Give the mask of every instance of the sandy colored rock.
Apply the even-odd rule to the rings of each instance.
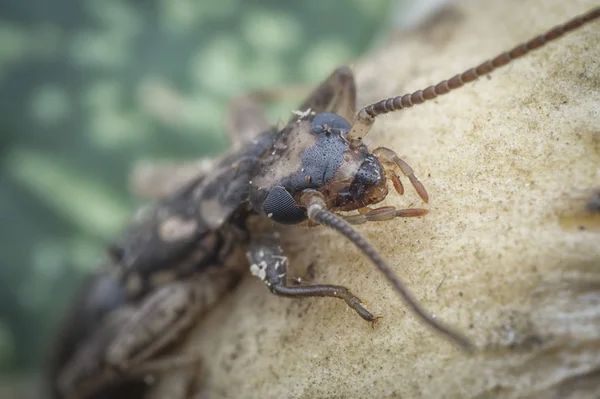
[[[283,230],[296,275],[302,275],[307,265],[314,264],[314,282],[342,284],[354,290],[381,319],[374,327],[360,319],[340,301],[325,299],[288,300],[271,296],[261,282],[250,278],[193,332],[186,349],[202,351],[207,371],[205,392],[209,398],[429,398],[600,397],[600,218],[586,214],[585,202],[600,185],[600,22],[595,22],[464,88],[424,105],[380,118],[369,137],[372,147],[384,145],[395,150],[413,167],[430,194],[430,213],[427,217],[361,225],[357,229],[374,244],[420,300],[438,318],[468,335],[481,349],[477,355],[468,356],[420,323],[406,308],[381,275],[342,238],[325,229],[296,227]],[[361,104],[420,89],[449,77],[598,5],[590,0],[470,1],[461,2],[434,23],[413,32],[396,35],[389,44],[366,56],[355,66]],[[390,195],[385,204],[401,207],[422,206],[412,189],[402,197]]]

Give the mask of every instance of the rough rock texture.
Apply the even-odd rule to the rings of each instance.
[[[249,279],[195,330],[186,346],[203,354],[207,374],[205,392],[209,398],[391,398],[442,397],[454,398],[573,397],[600,397],[600,217],[586,214],[585,202],[600,185],[600,22],[595,22],[464,88],[426,104],[379,119],[369,137],[373,146],[385,145],[395,150],[415,169],[431,197],[429,216],[358,226],[359,231],[376,246],[423,304],[437,317],[468,335],[482,350],[469,357],[421,324],[405,307],[380,274],[344,239],[325,229],[290,228],[283,231],[298,274],[309,264],[314,262],[314,281],[346,285],[364,299],[374,313],[384,316],[374,327],[363,321],[340,301],[325,299],[288,300],[271,296],[261,282]],[[417,31],[397,35],[386,47],[366,56],[356,67],[360,104],[419,89],[449,77],[597,5],[593,0],[520,0],[498,1],[472,0],[460,2],[436,21]],[[421,205],[415,193],[409,188],[404,196],[389,195],[386,204],[402,207]]]

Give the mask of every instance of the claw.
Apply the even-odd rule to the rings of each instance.
[[[395,172],[390,170],[389,173],[390,180],[391,180],[396,191],[399,195],[403,195],[404,193],[404,189],[403,185],[401,181]]]
[[[428,203],[428,195],[423,185],[415,175],[413,169],[393,151],[384,147],[379,147],[372,152],[382,163],[386,169],[386,174],[390,177],[397,192],[401,195],[404,193],[404,189],[400,180],[395,172],[398,168],[404,175],[408,177],[420,198],[426,203]]]
[[[408,177],[420,198],[426,203],[428,203],[429,198],[427,193],[423,185],[417,177],[413,174],[409,175],[408,176]]]

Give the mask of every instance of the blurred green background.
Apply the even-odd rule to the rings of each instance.
[[[41,358],[56,322],[78,282],[103,258],[103,248],[119,231],[139,201],[127,191],[128,172],[137,159],[187,159],[219,153],[228,146],[222,130],[226,104],[237,95],[250,90],[299,83],[316,84],[336,66],[351,62],[369,47],[380,30],[389,22],[390,0],[279,1],[275,0],[12,0],[0,2],[0,222],[0,397],[11,397],[38,374]],[[274,121],[287,118],[291,108],[287,105],[271,112]]]

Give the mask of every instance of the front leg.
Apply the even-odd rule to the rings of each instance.
[[[392,150],[384,147],[378,147],[372,152],[383,165],[387,173],[391,179],[397,192],[402,195],[404,191],[402,184],[394,170],[400,170],[402,174],[408,177],[410,181],[417,193],[424,202],[428,204],[429,197],[423,185],[415,175],[413,169]]]
[[[350,224],[362,224],[368,222],[377,222],[390,220],[399,217],[419,217],[427,214],[428,210],[419,208],[397,209],[391,206],[385,206],[374,209],[367,207],[358,209],[359,214],[357,215],[342,216],[345,221]]]
[[[247,255],[251,265],[251,272],[265,283],[273,294],[286,297],[330,297],[343,299],[349,307],[356,311],[360,317],[370,322],[374,321],[378,318],[370,313],[364,306],[361,300],[350,292],[348,288],[342,286],[318,284],[312,285],[288,285],[287,280],[288,259],[284,254],[279,242],[279,235],[275,232],[261,237],[254,240],[249,247]]]

